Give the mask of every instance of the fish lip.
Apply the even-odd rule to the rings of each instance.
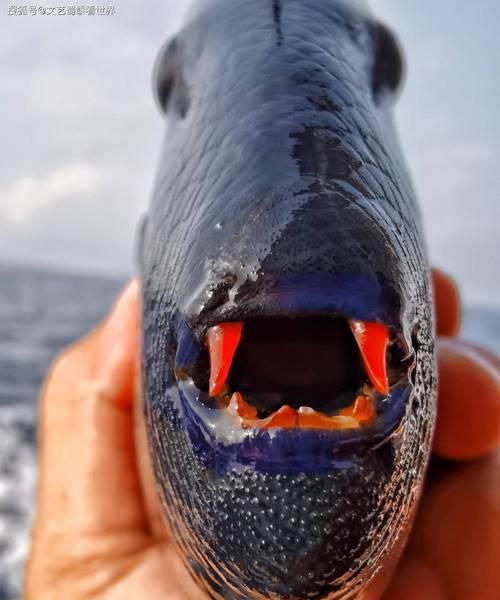
[[[194,444],[198,447],[206,446],[205,453],[216,452],[223,464],[236,463],[271,470],[275,468],[283,472],[303,468],[308,454],[307,448],[316,448],[310,451],[309,469],[320,470],[332,461],[337,461],[373,449],[399,432],[413,391],[410,373],[414,368],[414,362],[410,368],[407,378],[392,384],[387,396],[378,395],[376,403],[378,419],[374,426],[363,426],[357,430],[325,430],[301,428],[291,429],[250,430],[238,427],[224,409],[207,407],[199,401],[201,392],[190,379],[182,376],[177,370],[183,362],[193,359],[202,349],[203,335],[197,335],[189,320],[184,317],[177,319],[178,344],[176,359],[176,407],[184,422],[183,426]],[[285,454],[298,454],[303,451],[300,459],[290,458],[289,464],[283,464]],[[314,451],[324,458],[315,466]],[[331,318],[339,313],[326,313]]]
[[[363,426],[356,434],[351,430],[317,430],[311,429],[254,431],[244,430],[230,432],[231,424],[223,410],[205,407],[199,400],[201,391],[182,375],[182,366],[194,361],[203,348],[205,336],[209,328],[222,322],[246,321],[255,318],[322,316],[383,322],[389,329],[392,337],[403,340],[408,351],[414,355],[414,348],[407,335],[401,308],[403,300],[383,275],[371,273],[298,273],[289,275],[260,275],[256,281],[246,282],[232,295],[232,301],[202,308],[194,315],[178,310],[173,319],[174,331],[178,342],[174,362],[178,389],[177,408],[186,420],[186,428],[192,433],[194,429],[204,430],[202,439],[210,439],[212,446],[229,448],[235,444],[259,447],[264,439],[273,438],[278,445],[293,446],[305,438],[316,439],[318,444],[328,447],[328,453],[348,452],[352,453],[375,445],[392,434],[399,426],[405,414],[405,406],[413,388],[410,378],[394,396],[388,395],[387,408],[391,407],[391,398],[394,399],[387,423],[381,428]],[[243,450],[234,453],[246,461]],[[220,418],[223,422],[218,424],[215,417]]]
[[[176,400],[178,411],[182,416],[179,426],[184,430],[201,461],[217,474],[222,475],[234,468],[250,468],[259,472],[276,474],[293,475],[305,472],[312,474],[328,473],[333,468],[340,468],[392,441],[396,447],[402,439],[406,423],[407,410],[413,391],[411,381],[396,387],[392,392],[395,396],[394,401],[386,404],[385,426],[379,429],[337,430],[296,429],[292,430],[285,429],[246,431],[241,430],[241,437],[218,436],[206,415],[209,409],[196,405],[184,393],[180,386],[172,395]]]
[[[321,437],[329,437],[331,441],[350,442],[341,444],[345,447],[352,445],[355,440],[367,442],[370,446],[377,443],[381,438],[387,438],[400,425],[405,413],[405,405],[415,389],[410,377],[391,386],[387,395],[383,397],[378,393],[375,400],[377,409],[376,423],[362,426],[358,429],[319,429],[299,427],[292,429],[281,428],[267,429],[260,428],[252,429],[243,429],[238,426],[238,436],[233,435],[236,424],[234,420],[229,417],[224,409],[206,406],[199,401],[199,395],[203,393],[196,387],[192,381],[177,381],[177,387],[180,398],[178,405],[182,405],[182,413],[194,415],[208,426],[208,430],[215,436],[230,443],[236,438],[241,441],[261,436],[275,437],[278,432],[285,432],[286,436],[292,438],[304,431],[308,431]],[[215,420],[223,421],[217,424]]]
[[[368,321],[379,321],[384,323],[396,333],[405,332],[401,322],[401,305],[403,301],[391,282],[382,273],[294,273],[277,275],[260,273],[254,281],[247,280],[238,288],[233,290],[229,300],[214,304],[200,300],[195,303],[201,307],[195,315],[189,310],[181,310],[198,340],[202,340],[208,328],[224,321],[244,321],[252,318],[311,315],[340,316]],[[211,291],[203,290],[200,294],[201,298],[208,296]]]

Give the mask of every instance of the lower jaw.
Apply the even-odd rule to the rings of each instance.
[[[401,384],[392,388],[388,396],[378,403],[374,422],[369,426],[344,429],[323,429],[303,427],[262,429],[235,427],[234,419],[223,410],[209,409],[190,397],[189,391],[175,387],[171,389],[174,404],[181,419],[180,426],[186,431],[192,445],[205,463],[221,474],[236,466],[251,467],[260,472],[290,474],[303,472],[312,473],[325,473],[339,465],[355,459],[372,448],[382,445],[391,438],[399,438],[405,412],[412,390],[411,384]]]
[[[191,521],[186,505],[181,513],[170,512],[170,518],[181,519],[192,543],[182,549],[190,556],[189,563],[197,578],[205,581],[205,586],[215,590],[227,590],[229,583],[235,598],[247,598],[249,592],[268,595],[270,591],[278,598],[299,597],[330,598],[333,592],[338,599],[351,597],[362,579],[365,584],[375,567],[385,567],[385,557],[378,556],[376,562],[366,563],[367,556],[376,557],[382,544],[391,550],[392,543],[385,537],[377,537],[378,523],[387,523],[409,507],[403,502],[394,503],[388,513],[379,513],[387,504],[386,492],[394,475],[395,455],[380,448],[354,461],[341,463],[333,472],[312,477],[270,477],[253,469],[230,468],[214,479],[212,465],[192,464],[184,433],[167,430],[162,443],[168,444],[170,457],[182,456],[185,460],[179,467],[183,484],[194,501],[201,486],[206,493],[199,499],[205,517],[201,522],[195,510]],[[247,542],[263,535],[258,526],[263,501],[267,510],[274,510],[281,520],[275,521],[266,513],[266,518],[274,523],[273,531],[266,529],[268,546],[265,550]],[[301,517],[306,519],[305,532],[317,527],[318,534],[309,538],[310,545],[292,540],[287,547],[291,517],[299,524]],[[242,506],[241,499],[247,485],[259,495],[258,489],[263,489],[258,503]],[[204,553],[205,548],[217,548],[215,565]],[[298,573],[314,572],[313,580],[299,580]],[[275,497],[282,499],[282,506],[266,504]],[[400,530],[399,521],[394,523],[393,538]],[[161,422],[152,430],[166,432]],[[216,580],[222,587],[210,587]],[[279,516],[284,508],[288,511],[286,516]],[[160,485],[166,485],[166,480],[160,477]],[[306,518],[300,509],[308,508]],[[192,560],[201,554],[200,561]],[[347,539],[343,535],[345,531],[349,532]],[[381,521],[375,515],[384,516]],[[395,482],[403,481],[400,476]]]
[[[237,392],[227,396],[225,409],[229,416],[233,417],[235,427],[241,427],[245,429],[262,429],[266,430],[279,429],[304,429],[341,430],[358,429],[364,426],[369,427],[374,423],[376,415],[376,399],[369,389],[364,389],[353,401],[350,406],[340,410],[335,415],[330,415],[307,406],[300,406],[297,410],[286,403],[267,417],[260,418],[257,410],[246,402],[242,394]]]

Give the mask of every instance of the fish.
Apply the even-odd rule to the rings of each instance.
[[[151,201],[140,232],[139,269],[142,291],[142,366],[144,415],[158,491],[173,539],[188,570],[207,597],[221,599],[358,599],[391,571],[408,537],[425,478],[435,419],[436,381],[432,292],[426,246],[418,205],[395,129],[392,112],[403,78],[404,64],[398,41],[361,0],[196,0],[179,32],[163,45],[154,68],[154,92],[166,126]]]

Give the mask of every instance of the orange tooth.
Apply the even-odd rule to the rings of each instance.
[[[295,410],[288,405],[284,405],[276,412],[263,422],[263,429],[278,428],[295,428],[297,424],[297,414]]]
[[[247,403],[240,392],[234,392],[231,399],[232,404],[234,402],[236,406],[236,411],[239,416],[245,419],[256,419],[258,415],[257,410],[252,406]]]
[[[209,392],[210,396],[217,396],[222,390],[230,370],[233,358],[242,335],[243,322],[227,322],[211,327],[206,334],[206,344],[208,347],[210,358],[210,371]]]
[[[317,429],[351,429],[360,427],[359,422],[351,416],[336,416],[330,417],[321,413],[320,413],[309,407],[300,407],[298,411],[298,427]]]
[[[354,418],[361,423],[368,423],[372,421],[374,417],[374,412],[373,401],[369,398],[363,395],[359,395],[355,400],[353,404],[346,408],[340,411],[340,415]]]
[[[389,391],[389,387],[386,366],[386,352],[389,339],[389,332],[386,326],[380,323],[351,320],[349,323],[359,348],[370,380],[375,389],[383,395],[387,395]]]

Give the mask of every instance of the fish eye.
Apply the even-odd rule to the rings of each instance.
[[[384,90],[388,89],[393,92],[397,91],[402,79],[403,71],[403,60],[399,45],[394,36],[388,28],[381,24],[376,24],[373,28],[372,33],[374,57],[372,72],[372,90],[375,98]]]
[[[154,91],[157,102],[162,112],[165,113],[173,111],[182,118],[186,116],[189,106],[189,97],[187,88],[182,71],[179,65],[179,49],[177,40],[173,38],[161,49],[154,68],[153,79]]]

